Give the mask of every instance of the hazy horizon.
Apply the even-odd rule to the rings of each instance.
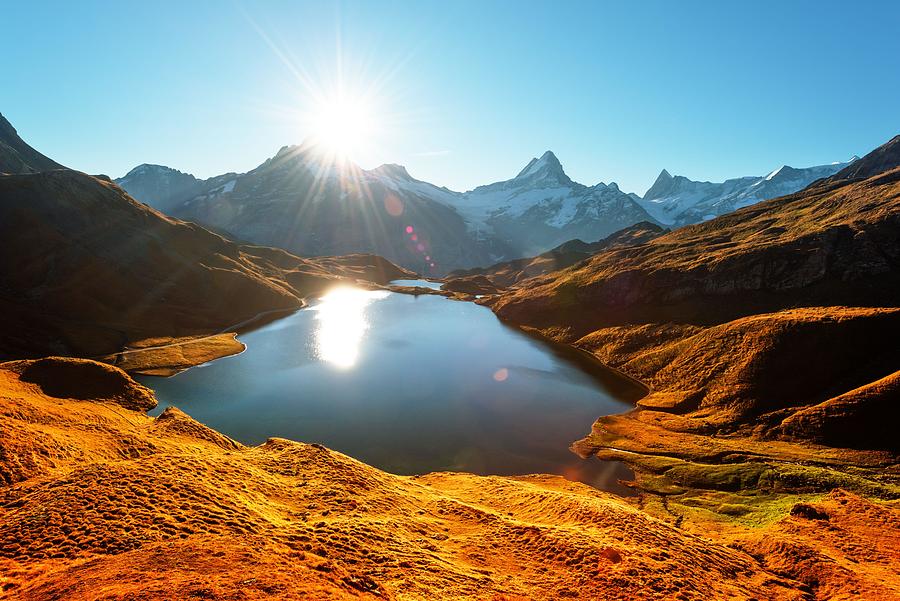
[[[783,164],[800,167],[844,161],[867,152],[896,134],[900,123],[900,42],[892,32],[900,7],[888,2],[878,6],[879,19],[870,18],[871,4],[849,14],[843,4],[754,5],[753,13],[731,6],[647,2],[632,11],[619,6],[574,3],[563,6],[456,3],[450,6],[346,3],[303,5],[270,2],[265,5],[201,3],[113,8],[102,3],[7,7],[10,21],[19,25],[3,39],[8,54],[29,56],[8,66],[8,85],[0,93],[0,110],[29,143],[73,169],[119,177],[140,163],[162,164],[204,178],[231,171],[248,172],[285,145],[298,144],[314,134],[311,124],[337,94],[366,103],[366,141],[348,155],[367,170],[386,162],[405,165],[413,177],[460,191],[512,177],[532,158],[552,149],[571,178],[587,185],[615,181],[623,191],[644,193],[662,169],[697,180],[718,181],[734,177],[765,174]],[[866,105],[857,104],[863,88]]]

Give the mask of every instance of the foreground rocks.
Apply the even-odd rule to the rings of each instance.
[[[793,512],[789,506],[766,526],[708,530],[702,535],[650,515],[622,499],[554,476],[490,477],[445,473],[416,477],[395,477],[320,446],[273,438],[259,447],[244,447],[172,408],[154,419],[133,408],[146,408],[153,395],[118,369],[80,360],[49,359],[0,365],[0,477],[0,590],[6,599],[294,598],[627,599],[667,598],[802,599],[860,595],[870,599],[900,594],[900,587],[892,575],[900,549],[900,512],[890,504],[873,503],[851,493],[836,492]],[[877,545],[845,542],[866,540],[877,529]],[[94,400],[83,398],[87,388],[102,393]],[[45,375],[64,373],[49,386]]]

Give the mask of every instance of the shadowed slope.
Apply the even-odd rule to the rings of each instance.
[[[339,278],[384,282],[409,274],[378,257],[366,256],[304,260],[280,250],[235,244],[196,225],[173,220],[130,198],[117,185],[73,171],[60,170],[37,174],[0,176],[0,234],[4,241],[4,252],[0,256],[0,313],[4,331],[0,356],[17,357],[54,353],[90,356],[111,353],[147,338],[192,336],[217,332],[273,310],[288,310],[302,306],[302,297],[331,285]]]
[[[868,178],[886,172],[900,165],[900,135],[897,135],[887,142],[867,155],[862,159],[854,162],[836,174],[822,181],[819,185],[826,185],[830,183]]]
[[[22,140],[13,126],[0,113],[0,174],[16,174],[31,173],[66,168],[38,152]]]

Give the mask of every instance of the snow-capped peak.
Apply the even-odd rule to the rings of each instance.
[[[770,181],[780,173],[786,166],[787,165],[783,165],[768,174],[765,178],[766,181]]]
[[[682,176],[673,177],[663,170],[652,187],[644,196],[641,205],[660,223],[678,226],[701,221],[768,199],[793,193],[805,187],[817,179],[830,176],[841,169],[846,164],[831,164],[800,168],[783,165],[763,176],[751,176],[735,178],[718,183],[694,181]]]
[[[533,158],[520,172],[515,179],[520,179],[545,178],[550,177],[560,181],[569,181],[568,177],[565,173],[560,162],[554,154],[548,150],[539,158]]]
[[[650,200],[664,196],[670,191],[674,179],[666,169],[662,169],[654,183],[647,191],[644,196],[645,199]]]

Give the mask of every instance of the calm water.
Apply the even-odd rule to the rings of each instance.
[[[588,433],[597,416],[627,410],[640,393],[629,383],[605,370],[599,370],[569,350],[547,345],[501,323],[488,308],[435,296],[418,296],[345,288],[327,293],[317,304],[240,337],[248,350],[168,378],[142,377],[141,381],[155,390],[160,403],[154,414],[173,404],[202,422],[246,444],[258,444],[273,436],[323,444],[395,474],[413,474],[442,470],[469,471],[482,474],[556,473],[606,489],[622,491],[614,480],[630,476],[621,464],[581,459],[567,448],[572,442]]]

